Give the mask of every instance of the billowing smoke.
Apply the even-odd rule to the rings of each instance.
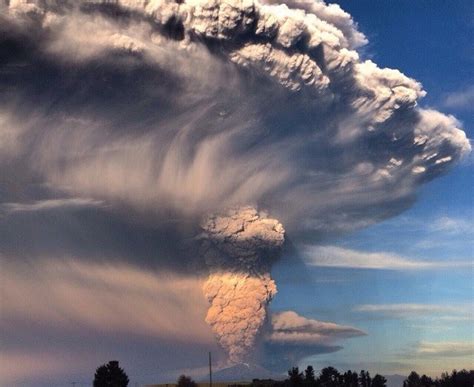
[[[380,68],[370,60],[362,60],[355,49],[367,42],[349,15],[336,6],[310,0],[290,1],[280,4],[244,0],[132,1],[52,1],[2,1],[1,24],[9,41],[22,40],[12,61],[15,77],[10,76],[3,98],[6,111],[2,113],[8,146],[2,156],[9,159],[8,167],[28,169],[22,176],[44,181],[53,191],[123,204],[147,213],[165,211],[191,216],[218,212],[234,206],[253,204],[269,209],[292,233],[303,231],[321,234],[347,232],[400,213],[412,203],[419,186],[444,172],[471,148],[455,117],[420,108],[417,103],[426,94],[419,83],[396,70]],[[45,79],[59,87],[46,87],[48,82],[30,82],[32,70],[37,79]],[[34,66],[24,67],[25,56]]]
[[[209,216],[202,224],[203,233],[200,237],[201,243],[201,251],[210,270],[210,275],[204,286],[204,292],[211,305],[206,318],[216,335],[221,346],[228,351],[230,361],[241,362],[247,360],[254,346],[260,329],[265,321],[268,304],[277,291],[275,283],[270,276],[271,263],[277,258],[284,241],[284,228],[277,220],[269,218],[266,214],[251,207],[244,207],[231,210],[223,214]]]
[[[393,69],[382,68],[360,56],[357,49],[368,42],[350,16],[337,5],[328,5],[320,0],[288,0],[278,4],[271,0],[82,0],[0,0],[0,54],[8,54],[0,73],[0,204],[10,218],[0,218],[0,246],[11,255],[49,256],[51,245],[59,252],[70,254],[70,245],[92,257],[104,255],[103,246],[120,245],[125,234],[134,246],[127,258],[136,263],[139,248],[158,234],[164,242],[190,224],[193,231],[202,217],[201,253],[210,273],[203,290],[211,305],[206,318],[233,362],[247,359],[266,317],[266,306],[277,291],[269,270],[284,241],[282,222],[294,241],[343,233],[372,224],[402,212],[412,204],[420,186],[445,172],[472,148],[455,117],[418,106],[425,93],[420,83]],[[172,250],[182,236],[169,240],[166,252],[155,258],[158,268],[170,260],[177,266],[186,266]],[[36,210],[59,212],[64,207],[76,209],[48,223],[33,216]],[[327,329],[311,321],[312,337]],[[98,225],[82,239],[75,234],[90,230],[90,224]],[[273,218],[246,205],[268,209]],[[148,258],[156,242],[142,248]],[[285,330],[269,337],[280,337],[289,338]],[[39,223],[41,227],[31,227],[26,218]],[[17,243],[19,235],[30,235]],[[57,227],[61,218],[66,227]],[[99,251],[86,251],[84,245]]]

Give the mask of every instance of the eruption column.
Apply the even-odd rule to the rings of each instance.
[[[208,216],[202,224],[203,233],[201,241],[201,251],[210,270],[210,275],[203,288],[205,294],[211,305],[207,314],[206,321],[212,328],[220,344],[228,352],[230,361],[237,363],[245,361],[254,345],[259,331],[266,318],[266,307],[277,291],[275,282],[270,277],[270,266],[279,253],[284,241],[284,228],[276,219],[269,218],[266,214],[251,207],[244,207],[228,211],[226,214]]]

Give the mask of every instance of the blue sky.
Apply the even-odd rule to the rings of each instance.
[[[444,369],[473,366],[474,358],[473,300],[474,296],[473,266],[448,267],[423,269],[380,269],[311,267],[309,274],[311,283],[280,285],[280,293],[271,307],[284,310],[296,301],[298,310],[303,314],[316,318],[350,324],[366,331],[369,335],[344,342],[345,349],[337,353],[317,356],[304,360],[301,365],[314,364],[321,366],[336,363],[342,367],[367,368],[371,371],[389,373],[407,373],[411,368],[436,375]],[[472,37],[474,33],[474,3],[467,1],[376,1],[338,1],[341,7],[352,15],[368,38],[369,42],[363,53],[380,65],[399,69],[422,83],[428,94],[421,102],[422,106],[432,107],[454,115],[461,121],[469,139],[474,135],[474,54]],[[471,155],[448,174],[422,187],[416,203],[401,215],[353,234],[331,241],[331,245],[357,251],[390,253],[413,260],[440,262],[460,261],[471,262],[474,256],[474,166]],[[470,351],[449,351],[453,343],[470,343]],[[372,304],[374,311],[356,311],[358,305]],[[439,343],[433,355],[422,349],[433,343]],[[443,353],[439,352],[441,347],[447,350]]]

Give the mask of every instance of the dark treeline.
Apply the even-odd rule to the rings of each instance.
[[[280,381],[269,379],[262,380],[258,379],[254,379],[249,387],[387,387],[387,381],[384,376],[377,374],[372,377],[368,371],[362,370],[358,373],[350,370],[342,373],[333,367],[327,367],[322,369],[316,377],[313,366],[309,366],[301,373],[298,367],[294,367],[289,370],[287,379]],[[425,375],[421,376],[414,371],[407,377],[403,383],[403,387],[474,387],[474,370],[468,371],[464,369],[460,371],[453,370],[451,373],[444,372],[440,378],[433,379]],[[127,387],[129,383],[128,377],[124,370],[120,368],[118,361],[112,361],[97,368],[94,379],[93,387]],[[189,377],[182,375],[178,378],[177,387],[198,387],[197,383]],[[238,384],[228,386],[231,387],[245,387]]]
[[[298,367],[294,367],[288,371],[288,377],[285,381],[263,380],[253,380],[252,387],[276,386],[283,387],[385,387],[387,382],[385,378],[378,374],[372,377],[368,371],[363,370],[359,372],[349,370],[343,373],[332,367],[326,367],[316,376],[313,366],[309,366],[301,373]]]
[[[288,377],[285,381],[265,380],[253,380],[251,387],[387,387],[387,381],[384,376],[377,374],[372,377],[368,371],[363,370],[359,372],[349,370],[343,373],[332,367],[327,367],[321,370],[316,377],[313,366],[309,366],[301,373],[298,367],[294,367],[288,371]],[[469,371],[465,370],[458,371],[454,370],[450,374],[446,372],[442,374],[440,378],[433,379],[425,375],[420,376],[413,370],[403,383],[403,387],[474,387],[474,370]]]
[[[403,387],[470,387],[474,386],[474,370],[468,371],[464,369],[460,371],[453,370],[450,374],[446,372],[442,374],[440,378],[433,379],[425,375],[419,376],[414,370],[403,383]]]

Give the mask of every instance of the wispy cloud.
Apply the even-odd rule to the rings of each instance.
[[[416,242],[414,246],[418,249],[430,249],[430,250],[442,248],[456,248],[462,245],[467,246],[473,243],[474,239],[474,223],[472,219],[472,214],[467,214],[463,217],[441,216],[431,219],[422,229],[423,237]]]
[[[339,343],[342,340],[358,337],[367,335],[364,331],[351,326],[341,325],[331,322],[326,322],[313,319],[302,316],[293,311],[285,311],[272,314],[271,319],[271,330],[265,337],[265,350],[266,354],[264,362],[269,361],[266,365],[273,368],[277,363],[282,370],[292,364],[296,364],[304,358],[318,354],[337,352],[343,348]],[[287,363],[289,359],[292,363]]]
[[[0,209],[8,213],[23,212],[27,212],[44,211],[54,209],[63,208],[86,207],[95,207],[104,205],[104,202],[88,198],[79,198],[68,198],[52,199],[40,200],[28,203],[22,203],[18,202],[10,203],[4,203],[0,204]]]
[[[307,318],[299,315],[291,310],[273,314],[271,319],[273,331],[267,339],[273,342],[280,343],[305,345],[326,344],[339,339],[348,338],[367,335],[366,333],[356,328],[337,324],[330,322],[325,322]]]
[[[422,341],[418,345],[415,351],[416,356],[421,356],[436,357],[440,356],[447,357],[464,357],[468,356],[472,358],[474,355],[474,343],[467,341],[437,342],[429,342]]]
[[[474,106],[474,85],[471,85],[463,89],[453,92],[447,93],[442,103],[443,106],[449,108],[472,110]]]
[[[467,267],[473,264],[468,261],[454,261],[444,262],[412,259],[395,254],[386,252],[369,252],[359,251],[333,246],[304,246],[303,253],[306,263],[313,266],[334,267],[360,269],[399,270],[409,270],[432,269],[447,267]]]
[[[398,233],[402,232],[421,233],[439,233],[438,236],[442,236],[447,232],[455,232],[459,233],[466,232],[473,232],[472,230],[474,226],[472,210],[456,216],[446,214],[442,212],[433,215],[428,218],[420,218],[404,215],[398,217],[384,222],[384,226]]]
[[[167,273],[157,273],[129,265],[116,263],[112,264],[88,263],[72,259],[43,259],[40,265],[25,266],[13,264],[0,256],[1,271],[0,276],[0,297],[2,301],[2,318],[0,322],[0,329],[11,329],[15,321],[30,322],[54,328],[73,331],[85,326],[90,332],[110,334],[119,332],[155,338],[164,338],[195,343],[209,343],[213,340],[211,332],[203,320],[203,312],[208,305],[201,293],[201,280],[197,277],[190,277]]]
[[[436,315],[439,318],[445,318],[448,320],[461,319],[465,319],[469,317],[469,312],[470,310],[472,315],[472,307],[464,305],[451,305],[429,304],[403,303],[398,304],[368,304],[358,305],[352,309],[356,312],[369,313],[391,318],[416,318]]]
[[[474,233],[474,225],[471,219],[466,219],[444,216],[437,219],[432,223],[430,224],[430,228],[432,231],[453,234],[470,234]]]

